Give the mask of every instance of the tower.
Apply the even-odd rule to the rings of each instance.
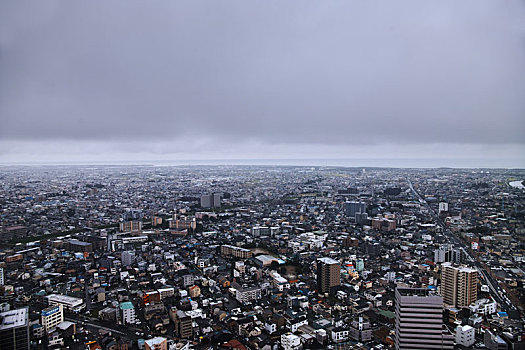
[[[319,293],[328,293],[332,292],[333,288],[340,285],[340,274],[341,266],[339,262],[333,259],[324,257],[317,259],[317,284]]]
[[[468,306],[477,300],[477,283],[478,281],[476,269],[463,266],[454,266],[449,263],[442,264],[441,288],[441,292],[445,304],[456,307],[464,307]]]
[[[441,349],[452,350],[454,347],[454,337],[448,333],[443,323],[443,300],[441,296],[433,294],[429,290],[422,288],[397,288],[395,294],[396,305],[395,332],[395,350],[412,350]]]

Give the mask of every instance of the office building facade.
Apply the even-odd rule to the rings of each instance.
[[[454,338],[445,328],[443,322],[443,300],[441,296],[434,294],[427,289],[421,288],[397,288],[395,294],[396,307],[395,326],[395,350],[410,350],[443,349],[452,350],[454,347]]]

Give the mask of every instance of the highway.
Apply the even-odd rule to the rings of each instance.
[[[411,190],[422,204],[427,208],[436,222],[443,230],[443,232],[447,237],[455,246],[460,248],[469,262],[476,267],[485,283],[489,287],[492,298],[499,304],[502,311],[517,310],[517,309],[506,296],[502,288],[498,284],[496,280],[490,276],[490,275],[481,264],[480,262],[475,259],[469,254],[467,245],[461,240],[448,228],[440,217],[428,203],[414,188],[411,180],[407,177],[408,183]]]

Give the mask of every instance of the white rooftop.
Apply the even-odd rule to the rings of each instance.
[[[320,261],[325,264],[339,264],[339,262],[331,258],[325,257],[321,258],[316,259],[319,261]]]
[[[83,299],[64,295],[58,294],[52,294],[48,296],[47,297],[48,301],[55,301],[55,302],[67,304],[75,306],[83,303]]]
[[[0,325],[0,330],[4,330],[13,328],[26,326],[28,323],[28,308],[21,308],[0,313],[1,324]]]
[[[145,340],[145,342],[150,348],[154,348],[154,346],[160,344],[165,341],[167,341],[167,338],[161,337],[156,337],[151,339]]]

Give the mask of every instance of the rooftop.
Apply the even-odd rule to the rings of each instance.
[[[325,257],[321,258],[316,259],[319,261],[320,261],[325,264],[331,264],[329,265],[335,264],[339,264],[339,261],[335,260],[331,258]]]
[[[120,305],[120,309],[122,310],[133,309],[134,307],[132,303],[130,302],[122,302]]]
[[[0,313],[0,330],[12,329],[13,328],[27,326],[28,322],[28,308],[21,308]]]

